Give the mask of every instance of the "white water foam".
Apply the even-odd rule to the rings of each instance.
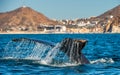
[[[92,64],[96,64],[103,63],[114,63],[114,60],[111,58],[102,58],[100,59],[95,60],[89,62]]]
[[[34,63],[46,65],[56,67],[64,67],[75,66],[82,65],[79,63],[71,63],[67,62],[69,63],[65,62],[67,63],[57,64],[58,63],[54,64],[50,64],[47,62],[43,60],[41,61],[35,61]],[[114,63],[114,60],[111,58],[102,58],[100,59],[95,60],[91,61],[90,60],[90,64],[99,64],[110,63]]]
[[[80,65],[82,64],[76,63],[71,63],[67,62],[59,64],[56,63],[52,64],[45,60],[41,60],[32,58],[26,58],[22,60],[33,60],[33,62],[31,62],[31,63],[43,65],[55,67],[63,67],[76,66]],[[102,58],[100,59],[95,60],[91,61],[90,60],[90,64],[99,64],[110,63],[114,63],[114,60],[111,58]],[[9,59],[7,60],[11,59],[16,60],[15,58],[11,57],[6,57],[1,59]]]
[[[47,62],[43,60],[39,61],[36,61],[32,62],[35,63],[45,65],[55,67],[66,67],[73,66],[77,66],[81,64],[72,63],[69,63],[57,64],[58,63],[54,64],[50,64]]]
[[[47,63],[51,63],[53,58],[56,56],[59,50],[60,44],[58,42],[55,47],[49,51],[47,55],[43,60],[47,62]]]

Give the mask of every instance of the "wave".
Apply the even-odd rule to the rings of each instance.
[[[57,67],[64,67],[77,66],[82,65],[78,63],[67,63],[69,62],[61,63],[57,63],[51,64],[46,61],[47,60],[42,60],[30,58],[20,59],[18,59],[10,57],[6,57],[4,58],[0,58],[0,61],[5,60],[7,61],[7,59],[9,63],[11,59],[12,60],[17,60],[19,62],[20,61],[24,63],[26,61],[27,61],[32,64],[37,64],[46,66]],[[116,62],[111,58],[100,58],[102,59],[98,59],[90,61],[90,64],[103,64],[107,63],[107,64]],[[16,61],[16,63],[17,63],[17,62]]]
[[[63,67],[74,66],[78,66],[82,64],[78,63],[66,63],[56,64],[58,63],[54,64],[50,64],[43,60],[41,61],[36,61],[33,63],[37,63],[50,66],[59,67]],[[111,58],[100,58],[102,59],[98,59],[91,61],[90,60],[90,64],[101,64],[108,63],[106,64],[110,63],[114,63],[115,61]]]
[[[92,64],[96,64],[105,63],[114,63],[115,61],[111,58],[102,58],[100,59],[95,60],[89,62]]]

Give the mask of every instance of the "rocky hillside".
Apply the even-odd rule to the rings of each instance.
[[[114,8],[110,10],[109,10],[96,18],[99,19],[100,22],[104,24],[105,28],[104,26],[104,32],[112,32],[117,33],[115,32],[120,32],[120,5],[119,5]]]
[[[116,7],[112,9],[107,11],[99,16],[97,17],[100,18],[104,18],[108,17],[112,15],[114,17],[119,16],[120,18],[120,5],[116,6]]]
[[[24,26],[33,26],[42,24],[45,25],[43,24],[52,25],[50,24],[54,25],[58,23],[56,22],[52,20],[51,20],[45,16],[41,13],[38,12],[34,10],[29,7],[22,7],[20,8],[19,8],[15,10],[8,12],[4,13],[0,13],[0,27],[9,26],[21,26],[19,25]]]

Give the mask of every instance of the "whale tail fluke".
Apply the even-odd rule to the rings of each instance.
[[[89,62],[85,56],[83,55],[81,51],[82,51],[82,50],[85,46],[87,42],[87,40],[80,40],[68,38],[66,38],[61,42],[61,46],[60,50],[64,52],[68,57],[69,55],[69,57],[72,62],[80,63],[84,64],[82,63],[89,63]]]
[[[42,43],[46,45],[51,45],[49,46],[53,47],[56,45],[52,42],[50,42],[43,40],[45,41],[41,40],[38,40],[26,38],[16,38],[11,40],[14,42],[18,42],[25,41],[30,41],[36,43]]]
[[[90,63],[87,58],[83,55],[82,50],[85,46],[87,42],[87,40],[81,40],[83,39],[79,40],[80,39],[65,38],[66,39],[63,39],[60,43],[59,51],[61,51],[66,55],[67,55],[70,60],[70,62],[73,62],[82,64],[86,64]],[[16,42],[18,42],[25,41],[23,42],[27,41],[31,41],[35,43],[39,43],[44,44],[53,48],[55,47],[55,44],[47,41],[39,40],[32,39],[26,38],[17,38],[19,39],[14,39],[11,41]]]

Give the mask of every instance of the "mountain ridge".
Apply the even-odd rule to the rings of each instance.
[[[120,5],[117,6],[109,10],[98,16],[96,17],[99,18],[104,18],[112,16],[115,17],[119,16],[120,18]]]
[[[58,23],[57,22],[50,19],[41,13],[36,11],[29,7],[21,7],[19,8],[9,12],[1,13],[0,14],[0,25],[8,25],[9,26],[14,25],[12,26],[20,25],[24,25],[22,26],[27,25],[38,25],[42,24],[45,25],[43,24],[52,25],[50,24],[54,25]]]

